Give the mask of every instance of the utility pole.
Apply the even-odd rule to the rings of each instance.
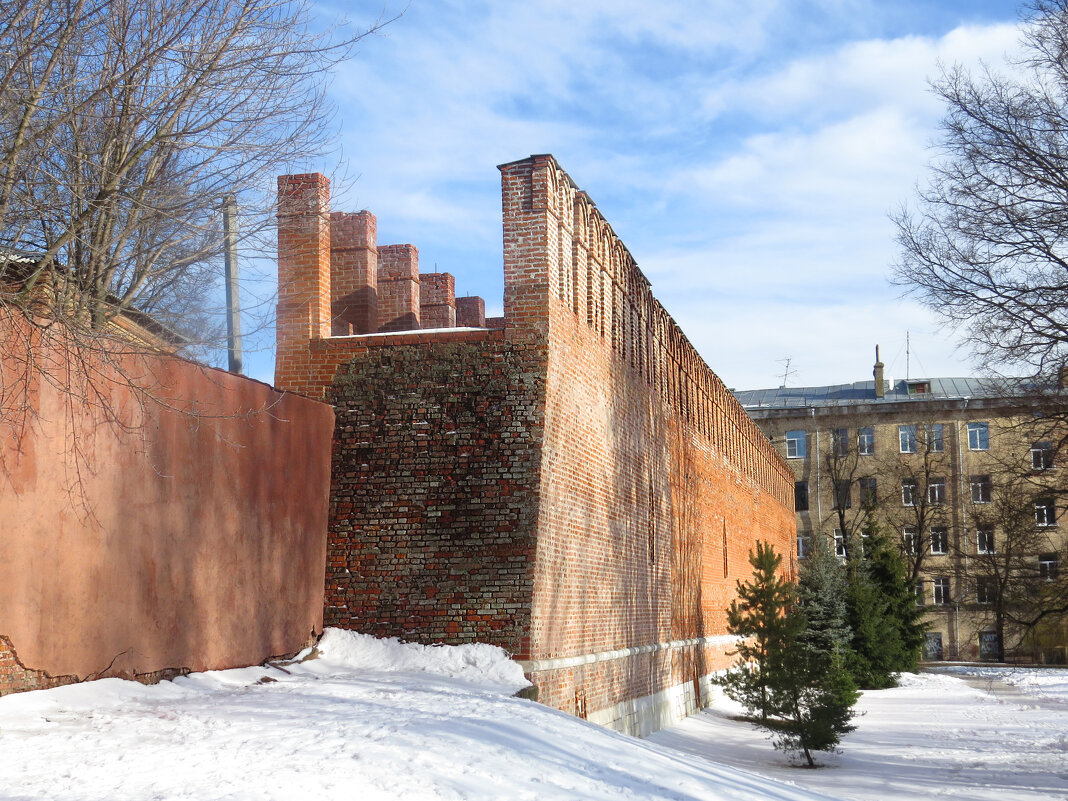
[[[237,204],[234,195],[227,195],[223,203],[224,232],[225,240],[224,254],[225,274],[225,291],[227,318],[227,336],[228,368],[230,372],[242,374],[242,352],[238,287],[237,242],[236,224]]]

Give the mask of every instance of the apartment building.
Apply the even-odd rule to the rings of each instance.
[[[794,470],[798,556],[803,559],[815,536],[833,537],[836,553],[844,559],[851,547],[863,549],[865,533],[873,523],[896,538],[903,552],[928,627],[925,660],[964,660],[1030,659],[1065,663],[1068,632],[1064,614],[1047,614],[1026,634],[1020,621],[1034,619],[1043,608],[1063,607],[1067,593],[1061,565],[1068,556],[1062,488],[1060,434],[1033,383],[998,383],[972,378],[934,378],[895,380],[886,378],[877,351],[873,380],[832,386],[735,391],[735,395]]]

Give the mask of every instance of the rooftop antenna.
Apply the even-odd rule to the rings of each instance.
[[[906,382],[910,377],[910,332],[906,330]]]
[[[784,371],[782,375],[781,384],[780,388],[786,388],[789,378],[797,372],[796,370],[791,370],[790,367],[792,361],[791,357],[785,357],[784,359],[780,359],[777,363],[784,364]]]

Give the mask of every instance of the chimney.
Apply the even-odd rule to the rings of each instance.
[[[875,384],[875,398],[881,398],[885,397],[884,365],[880,359],[879,346],[876,344],[876,361],[874,367],[873,373]]]

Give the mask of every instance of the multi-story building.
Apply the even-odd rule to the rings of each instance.
[[[1025,383],[999,384],[973,378],[886,380],[877,350],[874,380],[833,386],[736,391],[735,395],[794,470],[798,555],[803,559],[815,536],[833,537],[836,554],[845,559],[851,547],[861,548],[873,525],[893,535],[903,551],[918,602],[927,610],[926,660],[979,660],[1019,657],[1064,662],[1068,632],[1064,614],[1048,614],[1048,608],[1063,607],[1066,594],[1060,568],[1068,542],[1062,523],[1063,500],[1058,500],[1059,437],[1051,417],[1042,414],[1042,395]],[[1026,632],[1022,622],[1042,618]]]

